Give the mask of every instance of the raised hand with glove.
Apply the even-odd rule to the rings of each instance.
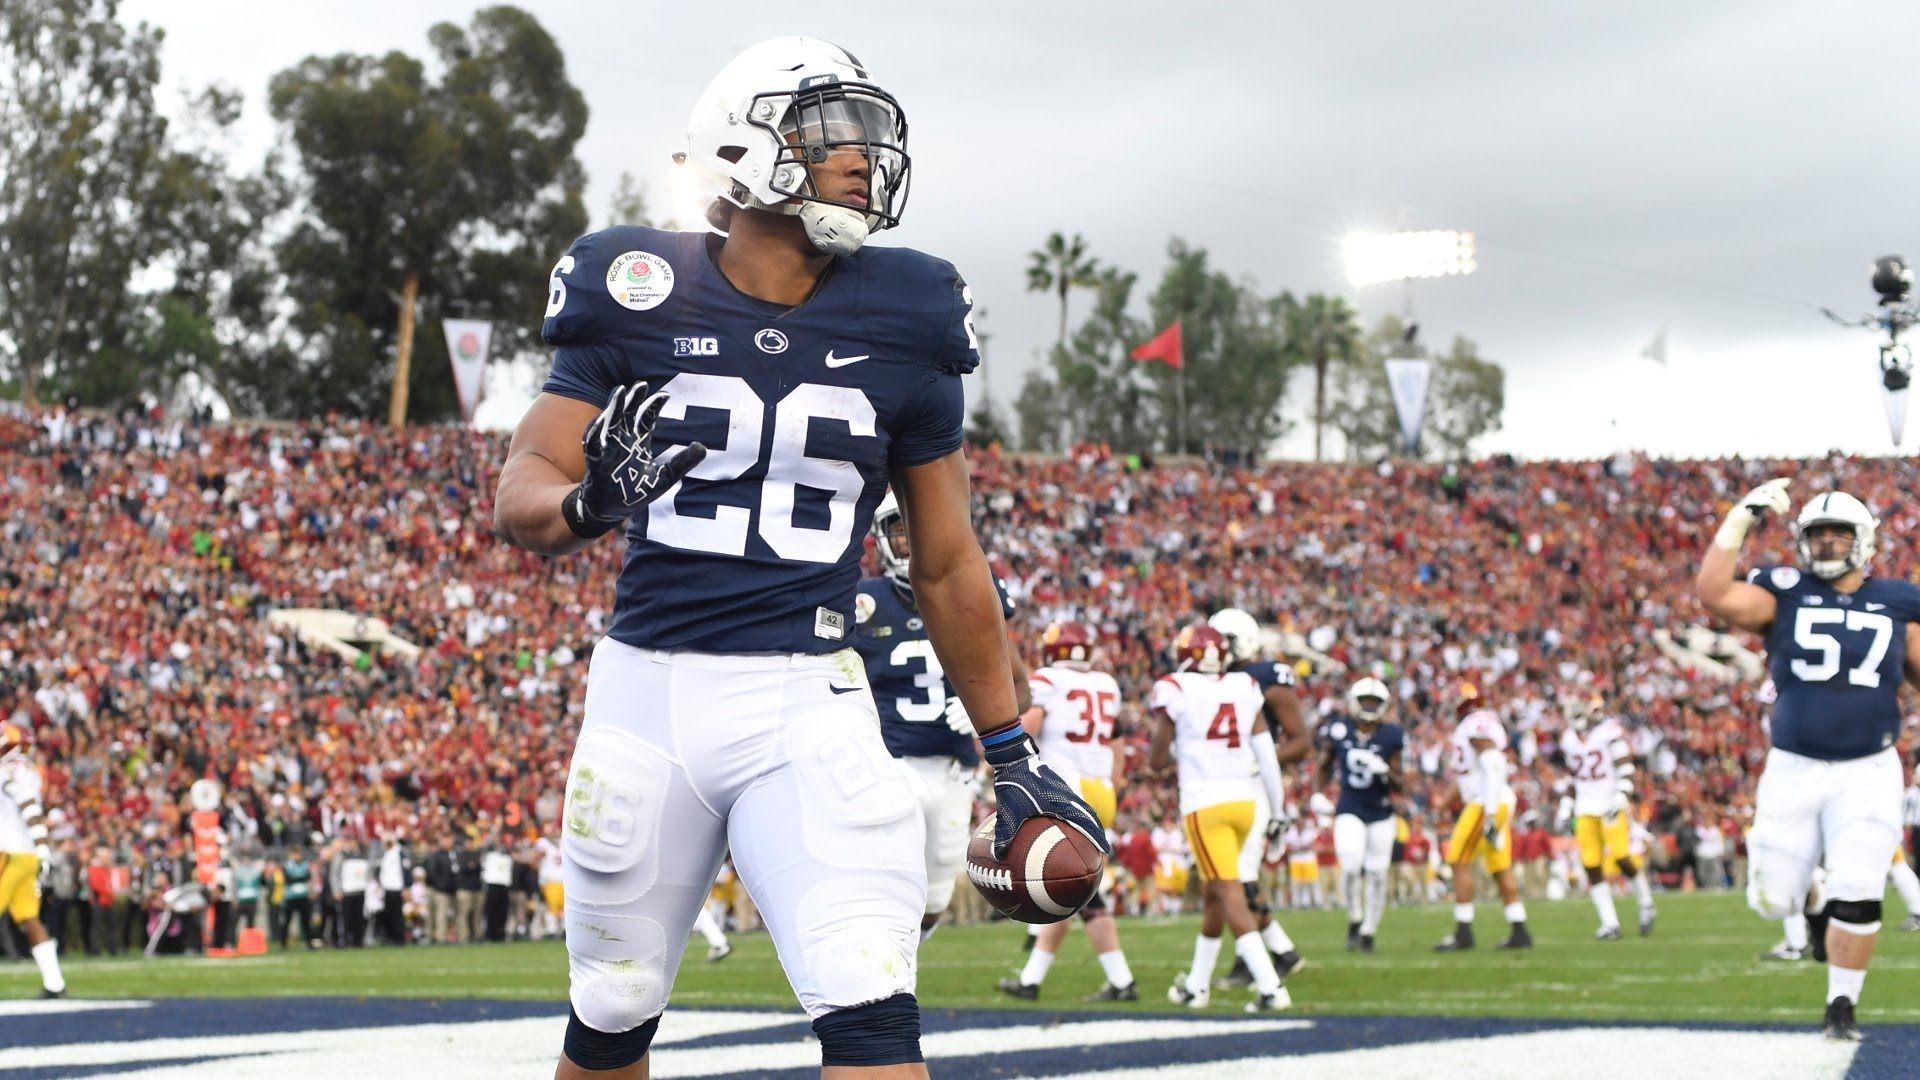
[[[673,486],[704,459],[708,451],[699,441],[658,455],[653,446],[654,426],[668,395],[663,391],[649,395],[646,381],[617,389],[604,409],[586,428],[581,443],[587,470],[579,485],[564,499],[562,510],[567,526],[578,536],[591,539],[612,530]]]

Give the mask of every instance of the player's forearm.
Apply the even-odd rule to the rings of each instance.
[[[1285,738],[1277,741],[1276,753],[1279,763],[1287,764],[1304,760],[1312,750],[1312,739],[1307,727],[1297,695],[1290,692],[1281,692],[1270,697],[1270,704],[1279,724],[1279,731]]]
[[[1696,577],[1695,586],[1698,597],[1711,613],[1724,618],[1721,603],[1737,582],[1738,547],[1727,548],[1715,543],[1708,548]]]
[[[913,587],[936,655],[982,737],[1016,722],[1021,712],[1011,677],[1012,663],[999,597],[984,555],[973,542],[971,551],[932,565],[925,565],[916,557]]]
[[[562,504],[578,485],[551,462],[535,454],[522,453],[512,456],[503,467],[495,498],[494,525],[496,537],[549,558],[569,554],[585,547],[592,541],[576,535],[563,516]]]

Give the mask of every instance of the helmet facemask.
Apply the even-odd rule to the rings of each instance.
[[[906,151],[907,125],[897,101],[873,85],[839,81],[837,75],[811,76],[797,92],[756,94],[748,109],[749,122],[769,133],[778,145],[768,186],[784,198],[777,211],[800,217],[811,242],[824,253],[846,255],[858,249],[872,232],[897,226],[908,196],[911,161]],[[824,197],[813,170],[840,153],[860,154],[867,166],[867,206],[836,201]],[[745,205],[737,191],[732,201]]]
[[[1874,550],[1871,532],[1861,528],[1859,524],[1849,520],[1817,518],[1796,523],[1796,551],[1800,560],[1815,577],[1823,581],[1834,581],[1856,570],[1864,568],[1871,558]],[[1816,559],[1815,535],[1819,530],[1844,528],[1851,534],[1852,540],[1841,558]]]

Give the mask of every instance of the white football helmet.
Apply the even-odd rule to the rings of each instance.
[[[800,217],[811,243],[826,254],[847,255],[857,250],[873,232],[897,225],[907,200],[910,168],[906,120],[895,99],[870,80],[865,66],[844,48],[816,38],[784,37],[758,43],[736,56],[712,81],[697,101],[689,120],[687,149],[674,159],[695,172],[719,199],[739,208],[756,208]],[[835,152],[856,152],[865,155],[869,168],[867,206],[825,201],[820,195],[809,166],[825,163]],[[724,234],[724,219],[709,211],[709,225]]]
[[[895,523],[904,526],[904,515],[893,492],[889,489],[876,509],[872,519],[871,530],[875,543],[876,554],[886,575],[903,584],[910,581],[910,556],[897,553],[888,532]]]
[[[1232,663],[1245,664],[1257,658],[1260,644],[1260,635],[1258,623],[1252,615],[1239,608],[1227,608],[1214,613],[1207,623],[1227,639]]]
[[[1347,695],[1349,709],[1356,720],[1370,724],[1383,720],[1390,708],[1391,694],[1385,683],[1378,678],[1366,677],[1351,685]]]
[[[1844,492],[1834,491],[1815,496],[1807,502],[1796,519],[1793,526],[1799,558],[1814,576],[1824,581],[1832,581],[1866,566],[1874,555],[1877,520],[1860,499]],[[1854,540],[1846,556],[1840,559],[1814,560],[1808,531],[1819,525],[1842,525],[1852,529]]]

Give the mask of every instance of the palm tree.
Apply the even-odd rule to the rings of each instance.
[[[1290,305],[1286,315],[1286,330],[1292,350],[1313,362],[1315,383],[1314,406],[1314,445],[1316,462],[1323,460],[1323,441],[1326,418],[1326,384],[1329,370],[1333,361],[1350,362],[1358,351],[1361,333],[1356,313],[1342,297],[1313,294]]]
[[[1076,287],[1091,287],[1097,282],[1098,263],[1087,256],[1087,245],[1083,237],[1076,232],[1069,241],[1062,233],[1054,232],[1047,239],[1043,247],[1030,252],[1031,263],[1027,271],[1029,292],[1056,292],[1060,302],[1059,345],[1063,349],[1067,330],[1069,290]]]

